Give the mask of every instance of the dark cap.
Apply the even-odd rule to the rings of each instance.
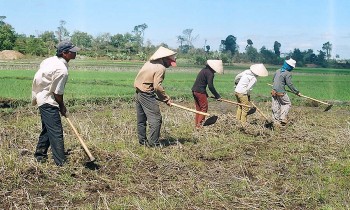
[[[68,41],[61,41],[56,47],[57,51],[57,54],[61,54],[63,52],[68,51],[72,52],[76,52],[80,50],[81,49],[72,44],[72,42]]]

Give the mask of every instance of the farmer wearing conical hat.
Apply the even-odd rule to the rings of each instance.
[[[208,101],[207,99],[208,95],[206,89],[207,85],[211,92],[217,100],[220,100],[221,96],[219,94],[216,90],[213,83],[214,79],[214,75],[216,72],[220,74],[224,73],[223,72],[223,67],[222,60],[207,60],[207,64],[198,74],[194,84],[192,88],[193,97],[195,102],[196,110],[198,111],[205,112],[205,114],[208,110]],[[197,129],[201,128],[203,123],[205,119],[205,116],[200,114],[196,114],[195,117],[195,125]]]
[[[139,144],[151,147],[156,147],[160,146],[159,138],[162,121],[162,118],[157,100],[164,102],[170,106],[171,104],[170,97],[166,94],[162,84],[165,76],[166,68],[172,66],[176,66],[175,55],[177,53],[164,47],[160,47],[143,66],[138,73],[133,84],[136,90],[135,96],[137,117],[137,128]],[[150,134],[148,140],[146,132],[147,122],[149,123]]]
[[[268,76],[268,72],[263,64],[255,64],[250,66],[250,68],[238,74],[235,78],[235,95],[238,103],[249,105],[250,99],[250,94],[254,85],[255,85],[259,76],[264,77]],[[236,119],[240,121],[243,124],[247,122],[247,114],[248,116],[249,107],[242,106],[238,106],[238,108],[236,114]]]
[[[291,103],[290,99],[287,94],[285,89],[285,85],[287,85],[291,91],[295,93],[296,95],[300,96],[300,92],[295,88],[292,82],[292,76],[291,71],[296,67],[296,61],[291,58],[289,60],[285,60],[281,68],[276,71],[273,78],[273,87],[271,92],[272,98],[272,116],[275,121],[284,127],[287,123],[287,119],[288,113],[291,107]]]

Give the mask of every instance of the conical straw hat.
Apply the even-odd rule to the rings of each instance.
[[[255,64],[250,66],[250,70],[255,74],[259,76],[263,76],[262,77],[268,76],[268,72],[267,70],[263,64]]]
[[[224,73],[223,72],[223,65],[222,60],[207,60],[207,64],[216,72],[220,74]]]
[[[296,61],[294,59],[290,58],[289,60],[285,60],[287,64],[293,67],[294,69],[296,65]]]
[[[155,60],[166,57],[175,55],[177,53],[171,50],[161,46],[151,57],[150,60]]]

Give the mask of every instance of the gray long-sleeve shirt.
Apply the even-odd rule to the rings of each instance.
[[[292,82],[292,75],[290,71],[286,71],[282,72],[281,71],[279,68],[274,75],[273,80],[273,88],[276,92],[280,93],[284,93],[286,92],[285,87],[286,84],[293,93],[297,94],[300,92],[294,87],[294,86]]]

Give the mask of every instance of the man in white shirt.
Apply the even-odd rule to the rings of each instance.
[[[241,104],[249,105],[250,97],[250,93],[253,87],[257,81],[257,77],[260,76],[268,76],[268,72],[263,64],[255,64],[250,66],[250,69],[248,69],[242,72],[235,77],[235,82],[236,86],[235,91],[235,95],[238,103],[243,103]],[[236,119],[240,121],[243,125],[247,120],[247,116],[249,109],[248,107],[240,106],[239,106],[236,113]]]
[[[56,165],[62,166],[66,160],[64,146],[63,131],[60,114],[66,116],[66,109],[63,98],[64,90],[68,77],[68,63],[71,59],[75,59],[78,48],[69,41],[62,41],[57,46],[56,56],[45,59],[40,65],[39,69],[36,73],[32,85],[32,105],[37,105],[40,112],[42,125],[42,129],[34,155],[38,162],[45,162],[47,159],[47,154],[49,146],[51,146],[54,162],[55,160]]]

